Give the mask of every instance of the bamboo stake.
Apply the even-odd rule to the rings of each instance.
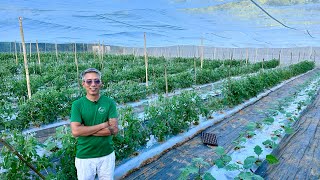
[[[281,65],[281,49],[279,52],[279,61]]]
[[[254,63],[258,62],[257,61],[257,51],[258,51],[256,47],[255,51],[256,50],[255,52]]]
[[[144,31],[144,50],[145,62],[146,76],[146,86],[148,89],[148,60],[147,56],[146,41],[146,34]]]
[[[22,17],[19,17],[20,33],[22,41],[23,53],[24,59],[24,63],[26,75],[27,87],[28,94],[28,98],[31,99],[31,93],[30,82],[29,73],[27,60],[27,56],[25,43],[23,30],[22,21]]]
[[[196,69],[196,59],[194,54],[194,78],[195,76],[194,80],[195,86],[196,84],[196,76],[197,78]]]
[[[166,93],[166,97],[168,97],[168,85],[167,72],[167,68],[166,61],[164,65],[165,75],[165,83]]]
[[[232,62],[233,58],[234,51],[231,52],[230,60],[231,60]]]
[[[40,70],[41,73],[41,68],[40,55],[39,51],[38,40],[36,40],[36,45],[38,57],[38,62]]]
[[[203,64],[204,54],[203,39],[202,37],[201,42],[201,66],[200,64],[201,70],[203,68]]]
[[[76,43],[74,43],[74,49],[75,57],[75,61],[77,73],[76,78],[78,82],[79,91],[81,88],[81,86],[79,81],[77,77],[78,77],[79,73],[78,63],[77,58],[77,54]]]
[[[16,65],[18,65],[18,58],[17,53],[16,40],[15,42],[15,55],[16,61]]]
[[[248,48],[246,50],[246,66],[248,63],[249,57]]]
[[[22,44],[20,42],[19,45],[20,53],[22,53]]]
[[[0,138],[0,142],[10,150],[8,151],[10,151],[14,154],[24,163],[37,174],[40,178],[44,180],[45,178],[32,164],[25,159],[24,158],[20,153],[19,155],[19,152],[15,149],[4,139]]]
[[[102,47],[101,60],[101,69],[103,69],[104,65],[103,66],[104,57],[104,53],[105,49],[104,40],[102,43]]]
[[[31,61],[32,49],[32,45],[30,41],[30,59]]]
[[[101,59],[101,51],[102,53],[100,41],[99,39],[99,44],[98,45],[99,49],[98,54],[100,61]]]
[[[57,43],[55,43],[55,47],[56,55],[56,59],[58,62],[58,48]]]

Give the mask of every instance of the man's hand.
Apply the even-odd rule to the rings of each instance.
[[[74,137],[85,136],[89,136],[94,134],[103,129],[105,129],[109,126],[108,122],[105,122],[97,125],[91,126],[85,126],[82,124],[78,122],[71,122],[70,125],[72,132],[72,133]]]

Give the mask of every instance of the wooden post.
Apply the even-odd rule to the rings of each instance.
[[[196,86],[196,76],[197,78],[196,69],[196,59],[194,55],[194,82]]]
[[[30,41],[30,59],[31,61],[32,49],[32,43]]]
[[[200,61],[201,64],[200,66],[202,70],[203,67],[203,65],[204,53],[203,40],[203,39],[202,37],[201,42],[201,63]]]
[[[56,59],[58,62],[58,48],[57,43],[55,43],[55,47],[56,55]]]
[[[279,52],[279,58],[278,58],[281,65],[281,49]]]
[[[166,66],[166,60],[164,65],[165,75],[165,83],[166,93],[166,97],[168,97],[168,86],[167,73],[167,66],[166,68],[167,64]]]
[[[16,61],[16,65],[18,65],[18,60],[17,53],[16,40],[15,42],[15,55]]]
[[[258,62],[257,61],[257,51],[258,51],[256,47],[255,51],[256,50],[255,52],[254,63]]]
[[[98,45],[99,49],[98,54],[100,61],[101,59],[101,48],[100,39],[98,43],[100,43]]]
[[[40,55],[39,51],[38,40],[36,40],[36,45],[38,57],[38,62],[40,70],[41,73],[41,68]]]
[[[234,48],[232,52],[231,50],[230,60],[232,61],[233,60]]]
[[[75,63],[77,72],[76,78],[78,83],[79,91],[81,88],[81,87],[79,79],[78,80],[79,71],[77,57],[77,52],[76,43],[74,43],[74,51],[75,57],[74,55],[75,59]]]
[[[20,54],[21,52],[22,54],[22,43],[19,43]]]
[[[101,53],[101,63],[103,63],[104,49],[105,51],[104,46],[105,48],[104,43],[104,41],[102,41],[102,45],[101,48],[102,46]]]
[[[31,99],[31,95],[30,80],[28,68],[27,57],[25,42],[24,37],[22,22],[22,17],[19,17],[20,33],[22,41],[23,54],[24,58],[24,63],[26,75],[27,87],[28,94],[28,98]]]
[[[246,66],[248,63],[249,57],[248,48],[246,50]]]
[[[101,48],[102,46],[101,53],[101,69],[103,69],[103,65],[104,55],[105,47],[104,42],[103,40],[102,44]]]
[[[148,89],[148,60],[147,56],[146,41],[146,34],[144,31],[144,50],[145,62],[146,76],[146,86]]]

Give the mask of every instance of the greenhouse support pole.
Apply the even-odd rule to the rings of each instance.
[[[22,41],[23,54],[24,58],[24,63],[26,75],[27,87],[28,94],[28,98],[31,99],[31,94],[30,81],[28,67],[27,57],[26,48],[24,37],[22,22],[22,17],[19,17],[20,33]]]
[[[18,65],[18,58],[17,53],[16,40],[15,43],[15,53],[16,65]]]
[[[24,163],[37,174],[40,178],[44,180],[46,178],[38,171],[37,170],[33,165],[32,167],[32,164],[23,158],[23,156],[19,154],[20,153],[16,151],[18,150],[16,150],[4,139],[0,138],[0,142],[10,150],[8,151],[10,151],[14,154]]]
[[[36,46],[38,58],[38,65],[39,63],[40,73],[41,71],[41,66],[40,55],[38,43],[38,40],[36,40]]]
[[[148,89],[148,60],[147,56],[146,41],[146,34],[144,31],[144,51],[145,63],[146,77],[146,86]]]
[[[299,52],[298,59],[298,64],[300,61],[300,50]]]

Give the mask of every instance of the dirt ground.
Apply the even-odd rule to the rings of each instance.
[[[274,173],[273,172],[276,166],[269,167],[264,164],[260,169],[264,167],[266,173],[259,173],[264,177],[271,179],[293,179],[294,175],[300,179],[308,179],[304,175],[308,174],[311,179],[319,174],[319,167],[320,150],[316,149],[319,139],[316,133],[319,133],[316,127],[319,122],[320,112],[319,109],[313,112],[305,111],[302,118],[296,126],[298,126],[305,121],[304,116],[310,117],[309,121],[316,124],[312,126],[302,125],[299,126],[305,126],[315,133],[306,133],[302,134],[305,131],[301,128],[295,133],[291,136],[297,137],[301,140],[306,139],[309,140],[300,145],[295,145],[295,140],[285,139],[280,143],[285,145],[280,145],[279,158],[284,164],[297,153],[303,155],[296,156],[297,160],[290,160],[295,165],[296,165],[294,174],[290,174],[284,170],[279,170]],[[259,122],[267,117],[267,110],[275,107],[280,103],[279,100],[291,96],[298,91],[298,87],[305,83],[309,79],[318,72],[319,74],[320,69],[317,69],[284,85],[280,88],[258,101],[254,104],[247,107],[230,117],[225,119],[221,122],[212,126],[205,130],[205,132],[211,132],[217,135],[219,146],[223,146],[228,151],[232,150],[235,145],[231,142],[234,140],[245,130],[247,122]],[[201,157],[210,163],[218,157],[214,152],[213,148],[202,144],[201,139],[199,134],[182,145],[174,148],[166,153],[156,160],[144,166],[128,175],[123,179],[150,179],[159,180],[178,179],[180,172],[180,168],[183,168],[190,164],[193,158]],[[281,150],[281,146],[288,146],[285,144],[293,144],[292,147],[300,150],[293,151],[291,155],[288,155]],[[313,164],[314,169],[302,165],[307,165],[307,160]],[[287,171],[291,169],[291,167],[282,165]],[[315,101],[314,107],[319,107],[319,102]],[[313,122],[312,117],[314,117],[318,122]],[[301,133],[299,136],[293,135],[299,133]],[[311,159],[316,156],[316,160]],[[319,95],[316,99],[319,101]],[[308,154],[308,157],[302,154]],[[204,171],[208,169],[201,169]],[[304,161],[300,163],[296,162]]]

